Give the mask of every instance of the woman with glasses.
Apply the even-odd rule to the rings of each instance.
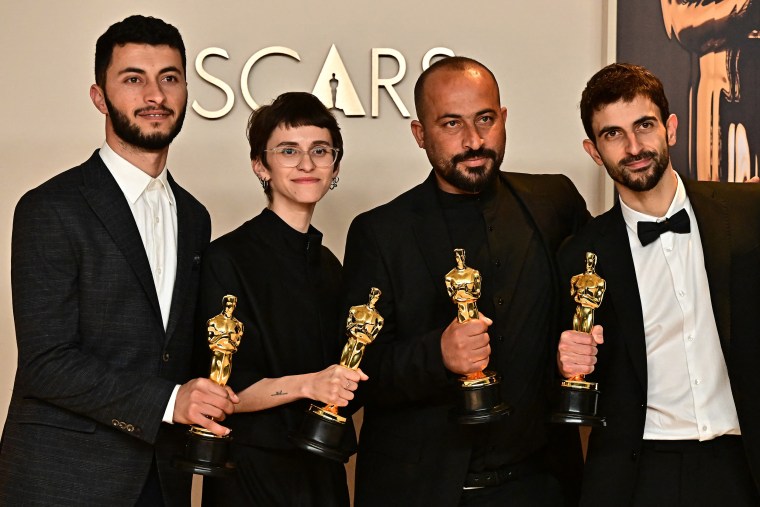
[[[232,357],[232,370],[228,383],[241,399],[224,424],[232,429],[232,457],[238,467],[231,479],[204,478],[203,505],[322,506],[349,506],[344,465],[295,448],[287,437],[298,428],[311,401],[346,406],[365,374],[336,365],[345,340],[339,306],[342,265],[322,243],[322,234],[310,224],[316,204],[338,181],[339,165],[342,155],[342,136],[335,118],[316,97],[307,93],[293,92],[280,95],[274,102],[251,113],[247,130],[253,171],[260,181],[268,200],[267,208],[237,229],[213,241],[203,258],[198,319],[201,323],[219,312],[223,297],[228,294],[238,297],[234,316],[246,327],[236,354]],[[349,430],[343,446],[349,453],[355,448],[355,433]],[[208,350],[207,344],[198,344],[201,350]]]

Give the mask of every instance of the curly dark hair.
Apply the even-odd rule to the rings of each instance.
[[[668,103],[662,83],[657,77],[644,67],[625,63],[614,63],[605,67],[595,74],[588,82],[582,94],[580,105],[581,118],[586,134],[591,141],[595,143],[595,135],[592,128],[592,118],[595,111],[601,110],[605,106],[620,101],[630,102],[638,96],[646,97],[659,108],[661,120],[664,124],[670,115]]]

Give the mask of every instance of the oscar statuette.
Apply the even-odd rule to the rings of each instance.
[[[495,421],[510,413],[510,407],[502,401],[500,390],[501,378],[498,373],[486,370],[464,375],[458,379],[459,406],[452,411],[452,416],[459,424],[477,424]],[[444,277],[448,295],[457,306],[457,320],[461,323],[479,317],[477,302],[481,292],[481,277],[478,271],[465,265],[465,249],[455,249],[454,252],[457,266]]]
[[[290,435],[290,440],[298,447],[334,461],[348,462],[350,455],[339,447],[345,431],[346,418],[339,415],[337,406],[330,404],[319,406],[311,404],[305,415],[299,431]],[[358,368],[366,347],[377,337],[385,322],[375,307],[382,291],[374,287],[370,290],[368,303],[351,307],[349,313],[346,324],[346,333],[348,340],[342,351],[339,366],[354,370]]]
[[[579,374],[561,382],[556,410],[551,414],[550,421],[556,423],[575,424],[585,426],[601,427],[606,426],[605,418],[597,415],[597,405],[599,393],[598,383],[585,381],[584,375]],[[576,275],[571,278],[571,295],[577,304],[575,313],[573,317],[573,330],[586,333],[590,333],[594,325],[594,312],[601,304],[606,288],[606,281],[596,274],[595,270],[597,261],[596,253],[586,252],[586,268],[584,273]]]
[[[173,458],[172,463],[175,468],[191,473],[219,477],[230,476],[235,470],[235,465],[229,459],[230,436],[219,436],[198,425],[191,425],[188,432],[184,455]],[[207,335],[210,349],[212,354],[209,379],[221,386],[226,386],[231,372],[231,359],[240,344],[244,329],[243,323],[232,316],[237,304],[237,297],[227,294],[223,299],[223,311],[207,321]]]

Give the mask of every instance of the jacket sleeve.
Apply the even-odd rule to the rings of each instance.
[[[397,259],[388,253],[388,245],[381,245],[383,234],[378,233],[368,215],[361,215],[353,221],[348,234],[344,264],[345,296],[344,307],[366,303],[370,288],[376,287],[383,291],[376,307],[386,322],[375,341],[367,347],[360,367],[369,376],[369,380],[360,384],[358,395],[361,402],[369,401],[380,404],[392,405],[423,400],[444,402],[449,399],[446,388],[452,384],[453,375],[448,372],[443,365],[440,340],[444,328],[416,325],[413,305],[419,304],[419,294],[411,294],[419,287],[409,287],[408,281],[397,278],[409,269],[403,265],[405,259]],[[400,238],[389,238],[385,241],[404,241]]]
[[[131,327],[123,325],[126,316],[119,325],[125,328],[118,341],[98,336],[91,321],[88,325],[88,339],[84,340],[82,334],[81,282],[87,275],[85,263],[107,263],[108,259],[98,258],[84,246],[77,246],[69,233],[78,219],[62,212],[38,189],[25,195],[18,204],[14,215],[11,266],[13,305],[18,351],[18,368],[15,388],[26,403],[37,404],[38,412],[74,423],[83,421],[82,416],[150,442],[154,442],[174,384],[167,380],[141,372],[146,369],[111,360],[128,347],[137,347],[146,340],[130,345],[136,338],[129,333]],[[129,317],[130,307],[114,308],[114,300],[106,296],[101,299],[100,308],[89,308],[90,312],[100,312],[105,315],[119,313]],[[108,285],[113,280],[96,280],[95,284],[104,296],[119,289]],[[110,325],[109,336],[113,336],[116,323],[100,322],[103,330]],[[156,353],[152,361],[159,361],[160,353]],[[65,410],[55,410],[51,405]]]

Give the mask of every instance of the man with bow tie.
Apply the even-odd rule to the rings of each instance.
[[[567,331],[561,335],[557,363],[563,375],[589,374],[600,390],[598,413],[606,418],[608,426],[592,430],[584,474],[582,505],[623,505],[760,506],[760,382],[757,372],[760,341],[760,186],[683,181],[671,165],[668,148],[676,143],[677,118],[670,114],[662,83],[646,69],[633,65],[611,64],[592,77],[581,97],[581,117],[588,137],[583,144],[586,151],[613,179],[619,196],[613,208],[592,221],[560,251],[560,265],[565,281],[583,270],[586,251],[598,255],[597,273],[608,282],[605,302],[595,313],[595,322],[604,326],[604,340],[595,327],[591,334]],[[566,298],[569,322],[573,300]]]

